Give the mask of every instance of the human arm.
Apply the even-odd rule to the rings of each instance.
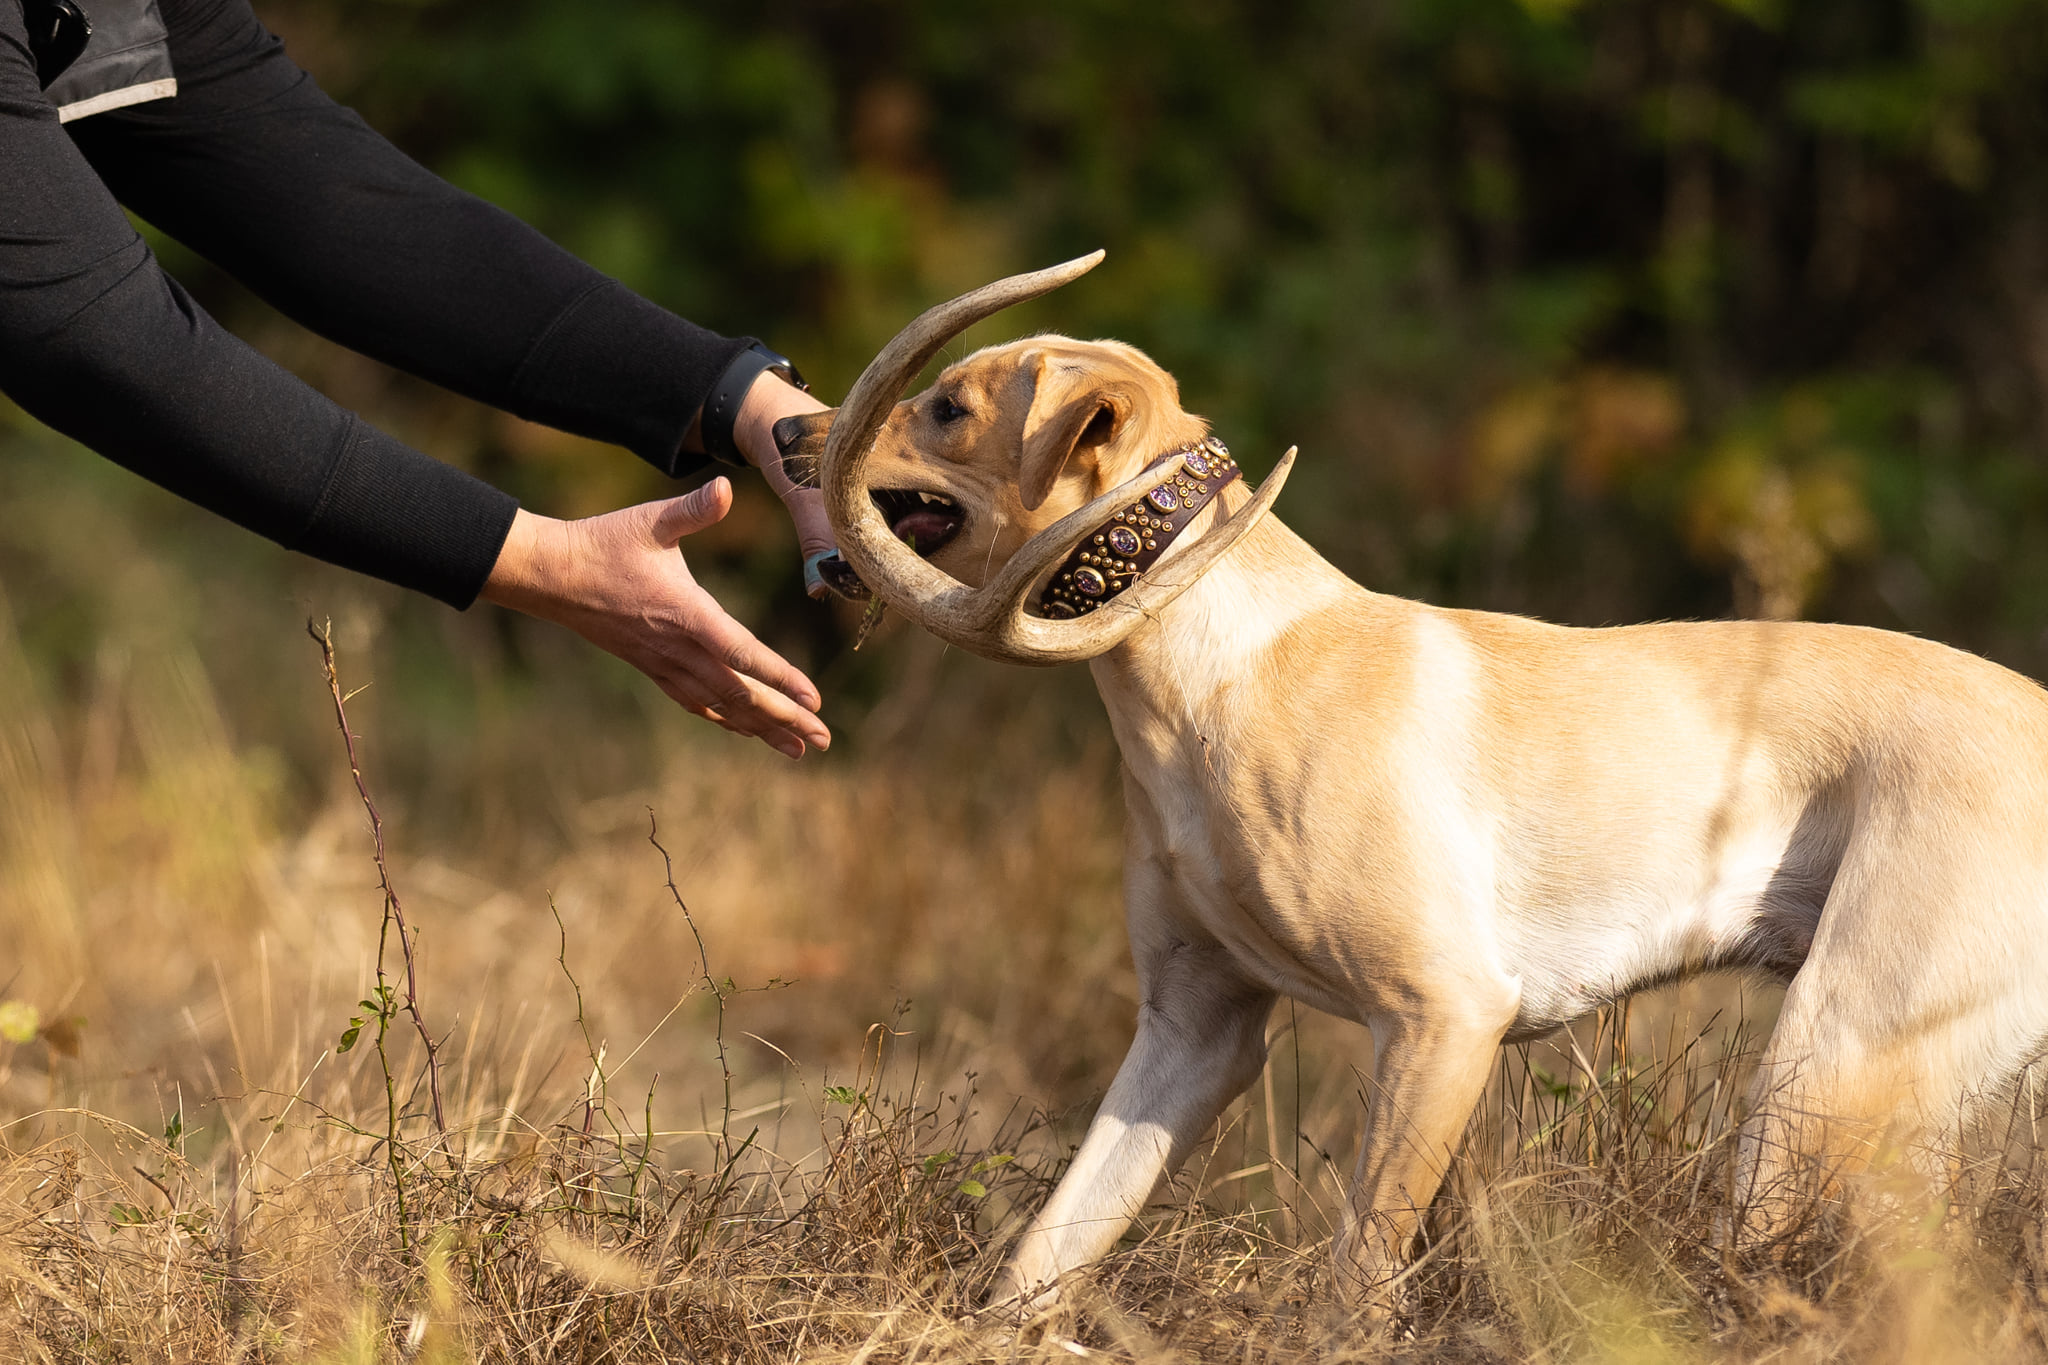
[[[632,589],[649,581],[648,558],[629,543],[578,533],[591,554],[572,574],[557,571],[524,581],[518,571],[547,567],[526,550],[570,541],[570,537],[513,536],[516,506],[511,498],[372,429],[222,330],[159,266],[40,97],[16,7],[0,3],[0,186],[0,363],[0,388],[44,422],[181,495],[285,545],[466,607],[488,579],[500,601],[524,592],[520,605],[571,625],[662,678],[662,650],[724,648],[738,626],[692,598],[690,641],[668,640],[677,616],[642,609]],[[816,705],[816,691],[794,669],[757,645],[728,657],[785,694],[765,701],[772,719],[710,679],[722,723],[766,738],[828,743],[822,724],[796,712]],[[670,541],[668,581],[688,577]]]
[[[466,606],[494,563],[515,509],[513,499],[376,431],[226,333],[167,275],[62,130],[39,89],[17,6],[0,4],[0,202],[0,387],[33,415],[153,481],[284,545]]]
[[[322,92],[241,0],[160,0],[180,85],[177,98],[124,108],[70,125],[79,148],[125,206],[230,273],[288,316],[341,344],[490,405],[575,434],[623,445],[671,476],[689,473],[706,462],[691,433],[710,386],[752,339],[720,336],[661,308],[575,257],[514,216],[441,180]]]

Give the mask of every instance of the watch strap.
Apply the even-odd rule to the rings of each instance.
[[[699,426],[701,444],[708,455],[725,464],[743,468],[748,462],[735,444],[735,428],[740,409],[749,390],[763,372],[771,370],[798,389],[808,389],[792,362],[759,342],[754,342],[733,359],[720,375],[702,409]]]

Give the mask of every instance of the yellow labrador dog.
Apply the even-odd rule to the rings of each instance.
[[[2032,682],[1969,654],[1899,634],[1834,625],[1722,622],[1584,630],[1385,597],[1350,582],[1266,511],[1293,456],[1253,495],[1163,370],[1128,345],[1037,336],[970,354],[911,401],[896,398],[946,340],[979,318],[1078,276],[1100,256],[1001,282],[927,312],[876,359],[830,425],[792,443],[792,465],[822,444],[822,482],[844,553],[863,581],[901,613],[985,657],[1032,664],[1089,659],[1125,761],[1128,926],[1142,994],[1135,1040],[1067,1176],[1016,1246],[998,1296],[1029,1301],[1112,1246],[1158,1182],[1262,1068],[1267,1015],[1281,993],[1369,1026],[1376,1041],[1367,1126],[1336,1260],[1340,1284],[1365,1299],[1397,1273],[1504,1040],[1532,1039],[1632,990],[1714,967],[1753,966],[1790,982],[1737,1151],[1738,1208],[1752,1219],[1799,1162],[1854,1164],[1889,1126],[1949,1131],[2048,1040],[2048,696]]]

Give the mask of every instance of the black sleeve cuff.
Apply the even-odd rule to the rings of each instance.
[[[472,476],[426,456],[352,417],[340,452],[308,524],[290,548],[423,592],[462,610],[474,601],[495,565],[518,507],[517,500]]]

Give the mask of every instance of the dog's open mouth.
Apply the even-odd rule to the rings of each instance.
[[[933,492],[903,489],[879,489],[871,492],[872,499],[895,534],[914,547],[919,555],[927,558],[953,539],[963,528],[966,518],[964,510],[949,496]]]

